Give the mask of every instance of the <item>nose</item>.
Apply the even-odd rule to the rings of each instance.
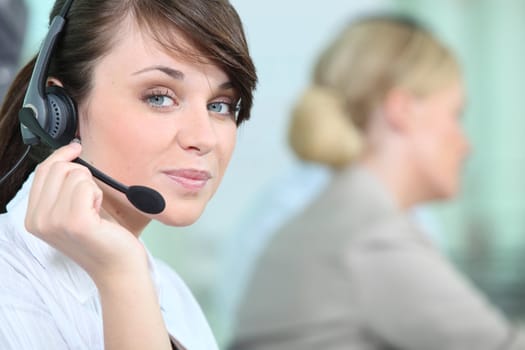
[[[210,152],[217,145],[217,136],[214,128],[213,121],[209,114],[209,111],[205,108],[193,108],[187,111],[186,115],[179,119],[180,123],[178,132],[177,133],[177,140],[180,146],[185,150],[196,153],[200,155],[204,155]]]

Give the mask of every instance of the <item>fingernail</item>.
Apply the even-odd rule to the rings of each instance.
[[[71,141],[71,143],[76,143],[81,144],[81,140],[78,138],[73,138]]]

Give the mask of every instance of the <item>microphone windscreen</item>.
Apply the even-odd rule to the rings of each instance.
[[[138,209],[146,213],[151,214],[157,214],[163,211],[165,207],[165,201],[161,194],[154,190],[150,188],[142,186],[130,186],[126,192],[126,195],[129,201]]]

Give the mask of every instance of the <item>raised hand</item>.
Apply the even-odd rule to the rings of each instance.
[[[56,151],[37,167],[30,195],[25,223],[27,230],[68,256],[86,270],[97,284],[117,274],[134,273],[137,268],[144,269],[147,265],[146,253],[140,241],[127,230],[115,222],[102,209],[103,194],[87,168],[71,162],[81,153],[81,145],[76,141]]]

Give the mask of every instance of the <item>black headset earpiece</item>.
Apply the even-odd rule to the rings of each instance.
[[[64,88],[54,85],[46,87],[46,95],[45,99],[47,104],[47,125],[44,129],[47,133],[61,145],[68,144],[75,136],[78,124],[77,111],[76,103],[74,101],[67,93]]]

